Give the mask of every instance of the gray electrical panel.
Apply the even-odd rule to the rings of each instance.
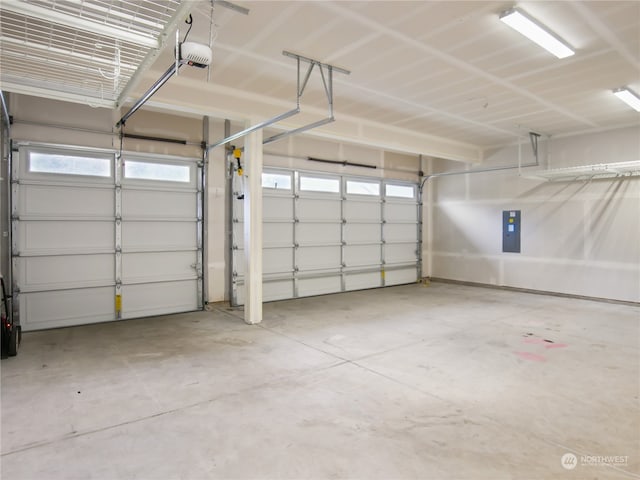
[[[506,253],[521,253],[521,210],[509,210],[507,211],[503,211],[503,220],[502,222],[503,232],[502,251]]]

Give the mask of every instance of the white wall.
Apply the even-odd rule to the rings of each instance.
[[[640,302],[640,177],[569,182],[550,182],[526,177],[538,168],[526,168],[519,177],[517,170],[435,177],[426,184],[424,271],[432,277],[620,300]],[[552,168],[640,160],[640,131],[637,127],[619,130],[540,141],[541,168]],[[521,253],[502,253],[502,210],[522,210]],[[514,146],[490,153],[485,166],[518,164],[518,149]],[[530,162],[534,159],[527,138],[522,147],[522,163]],[[439,170],[461,170],[447,162],[433,161],[432,168]]]

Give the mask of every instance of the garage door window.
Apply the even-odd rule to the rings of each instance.
[[[111,177],[111,158],[103,158],[83,156],[77,156],[65,154],[37,152],[29,152],[28,171],[35,173],[48,173],[70,175],[97,176],[98,177]]]
[[[262,173],[262,187],[267,188],[279,190],[291,190],[291,174],[268,173],[264,172],[266,173]]]
[[[411,199],[415,198],[415,190],[414,186],[405,185],[401,185],[387,184],[385,187],[385,193],[387,197],[393,197]]]
[[[126,161],[124,167],[124,174],[125,178],[134,179],[190,183],[190,167],[186,165],[180,165],[160,163],[156,163],[133,161]]]
[[[332,178],[309,176],[300,176],[300,190],[303,191],[317,192],[338,193],[340,192],[340,180],[336,178]]]
[[[347,194],[367,195],[376,196],[380,196],[380,184],[371,182],[356,181],[348,180],[346,183],[346,188]]]

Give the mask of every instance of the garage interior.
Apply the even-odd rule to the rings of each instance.
[[[0,183],[1,269],[8,296],[5,317],[21,328],[19,352],[1,362],[1,476],[21,479],[326,478],[381,479],[640,478],[640,96],[640,2],[351,1],[1,0],[0,7],[1,179]],[[564,51],[554,55],[510,27],[517,16],[534,20]]]

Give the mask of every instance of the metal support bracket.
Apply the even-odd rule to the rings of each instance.
[[[178,62],[172,64],[161,76],[129,110],[116,124],[116,128],[125,124],[129,117],[131,116],[152,96],[175,74],[177,73],[182,64],[183,63]]]
[[[537,165],[538,161],[538,140],[541,135],[537,133],[533,132],[529,132],[529,135],[533,152],[536,163]]]
[[[223,145],[238,138],[242,137],[254,131],[264,128],[273,124],[280,121],[290,117],[300,112],[300,108],[298,107],[294,109],[284,113],[265,121],[252,126],[235,134],[229,136],[211,144],[207,148],[207,152],[221,145]]]
[[[318,67],[327,99],[329,110],[329,117],[301,127],[300,127],[263,139],[263,145],[271,143],[286,137],[316,128],[334,121],[333,98],[333,73],[334,71],[348,75],[350,71],[303,56],[286,51],[283,51],[283,55],[296,59],[297,67],[296,108],[255,125],[229,136],[211,144],[207,147],[207,151],[246,135],[254,131],[267,127],[292,116],[300,113],[300,100],[303,95],[314,67]],[[309,63],[309,66],[301,82],[301,62]],[[325,77],[325,69],[327,73]]]

